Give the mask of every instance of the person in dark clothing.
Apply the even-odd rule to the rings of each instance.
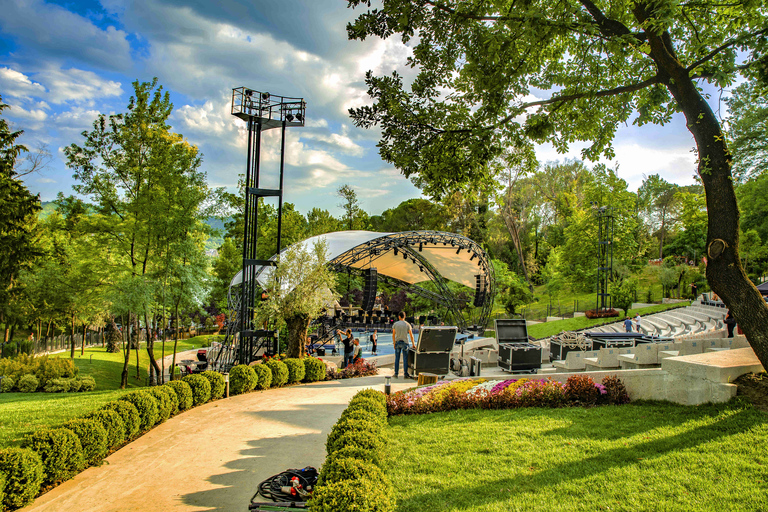
[[[337,333],[340,337],[342,343],[344,347],[344,351],[341,368],[345,368],[349,364],[351,364],[353,356],[354,348],[354,338],[351,329],[347,329],[345,333],[337,329]]]
[[[725,318],[724,322],[727,326],[728,332],[728,338],[734,338],[734,329],[736,325],[736,320],[729,308],[726,318]]]
[[[372,344],[372,354],[376,354],[377,352],[377,331],[375,328],[374,330],[370,337],[370,341]]]

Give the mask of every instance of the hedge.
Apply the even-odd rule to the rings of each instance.
[[[158,414],[157,423],[161,423],[167,420],[171,415],[173,406],[169,394],[170,390],[162,386],[156,386],[146,390],[157,400]]]
[[[126,401],[133,404],[139,413],[140,419],[140,430],[144,431],[148,430],[157,423],[159,417],[157,399],[147,391],[143,390],[134,391],[120,397],[118,401]]]
[[[300,382],[304,379],[305,375],[305,366],[302,360],[297,358],[287,358],[283,361],[286,366],[288,371],[288,378],[287,383],[292,384]]]
[[[383,481],[388,482],[387,478],[379,467],[371,462],[349,457],[328,457],[328,459],[322,467],[317,482],[318,485],[326,485],[344,480],[352,479],[366,479],[376,481]]]
[[[386,423],[386,420],[379,415],[375,415],[366,410],[361,409],[357,407],[352,407],[344,410],[340,416],[339,421],[346,419],[362,420],[367,421],[374,422],[378,424],[383,427]]]
[[[1,511],[4,507],[2,505],[5,495],[5,491],[6,479],[5,475],[1,472],[0,473],[0,509]]]
[[[326,440],[326,447],[328,454],[341,446],[335,446],[338,439],[345,434],[349,432],[362,432],[369,433],[380,436],[382,431],[382,425],[375,420],[343,418],[339,420],[332,428]]]
[[[305,367],[305,373],[304,382],[312,382],[325,380],[326,374],[326,365],[322,360],[312,357],[307,357],[303,359]]]
[[[79,439],[73,431],[63,428],[52,429],[44,428],[38,430],[31,434],[24,440],[23,447],[32,449],[39,454],[43,465],[43,484],[48,485],[71,478],[84,467],[83,450]]]
[[[28,393],[34,392],[38,389],[39,385],[38,379],[32,374],[27,374],[20,377],[16,385],[17,389],[21,392]]]
[[[125,435],[125,440],[131,440],[139,433],[141,420],[140,414],[133,403],[126,401],[114,401],[106,403],[102,408],[102,410],[112,410],[118,414],[123,422]]]
[[[174,380],[164,384],[176,393],[178,401],[178,409],[180,412],[188,409],[192,406],[193,400],[191,388],[188,383],[181,380]]]
[[[339,481],[331,484],[316,487],[309,503],[309,512],[359,512],[363,511],[380,512],[392,512],[395,508],[395,502],[392,487],[381,482],[354,479],[354,480]]]
[[[360,410],[378,417],[382,422],[386,422],[387,416],[387,410],[382,408],[378,403],[368,399],[364,400],[359,400],[351,402],[345,411],[356,411]]]
[[[230,387],[230,394],[235,395],[248,392],[254,389],[257,384],[257,377],[254,368],[247,365],[237,365],[232,368],[229,373]]]
[[[107,450],[112,449],[118,446],[124,442],[126,438],[125,425],[120,415],[114,409],[101,409],[90,413],[84,416],[87,419],[91,419],[100,423],[105,430],[106,434],[106,440]]]
[[[71,420],[65,423],[63,427],[70,430],[76,434],[80,441],[83,453],[83,457],[87,465],[97,465],[102,461],[107,451],[107,433],[105,428],[97,421],[93,419],[80,418]]]
[[[188,383],[192,391],[193,405],[195,406],[203,404],[209,401],[211,396],[211,385],[207,378],[198,374],[194,374],[183,377],[182,381]]]
[[[44,477],[42,459],[38,453],[29,449],[13,447],[0,450],[0,474],[5,476],[4,496],[0,503],[4,509],[11,510],[22,507],[33,501],[34,497],[38,494]]]
[[[272,377],[272,371],[266,366],[262,364],[258,364],[252,367],[256,374],[258,379],[257,383],[256,388],[262,390],[267,389],[271,387]]]
[[[199,374],[208,379],[211,388],[210,397],[211,400],[216,400],[222,398],[225,390],[225,378],[221,373],[209,370],[207,370]]]
[[[350,401],[350,403],[357,401],[359,399],[371,399],[376,402],[380,403],[383,408],[386,409],[386,395],[380,391],[368,388],[369,389],[364,389],[355,394]]]
[[[282,386],[287,383],[288,379],[288,369],[286,364],[276,359],[270,359],[265,363],[261,363],[266,365],[272,372],[272,380],[271,387],[278,387]]]
[[[328,457],[329,459],[334,458],[352,458],[373,463],[378,466],[381,467],[383,459],[382,453],[369,451],[359,446],[344,446],[331,452]]]
[[[170,416],[173,416],[179,412],[179,399],[177,394],[175,390],[167,385],[162,385],[155,388],[164,391],[169,400],[170,406]]]
[[[16,383],[15,379],[9,375],[5,375],[0,381],[0,392],[7,393],[12,391]]]

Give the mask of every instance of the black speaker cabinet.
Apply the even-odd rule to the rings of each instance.
[[[370,311],[374,308],[377,291],[377,269],[372,267],[365,270],[363,275],[364,281],[364,286],[362,302],[362,309],[365,311]]]
[[[520,371],[537,369],[541,367],[541,347],[528,343],[511,343],[509,344],[499,344],[499,354],[498,358],[499,366],[506,371]]]

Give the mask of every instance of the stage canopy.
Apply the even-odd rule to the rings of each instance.
[[[764,295],[768,295],[768,281],[767,281],[757,285],[758,292],[759,291]]]

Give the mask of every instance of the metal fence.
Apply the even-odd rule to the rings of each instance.
[[[33,340],[13,341],[2,344],[0,352],[0,357],[11,357],[22,353],[38,355],[69,350],[71,346],[72,335],[65,334],[51,337],[42,337],[38,340]],[[85,347],[104,345],[104,337],[102,333],[94,332],[88,332],[85,338]],[[82,333],[77,333],[74,338],[76,350],[82,349],[83,337]]]

